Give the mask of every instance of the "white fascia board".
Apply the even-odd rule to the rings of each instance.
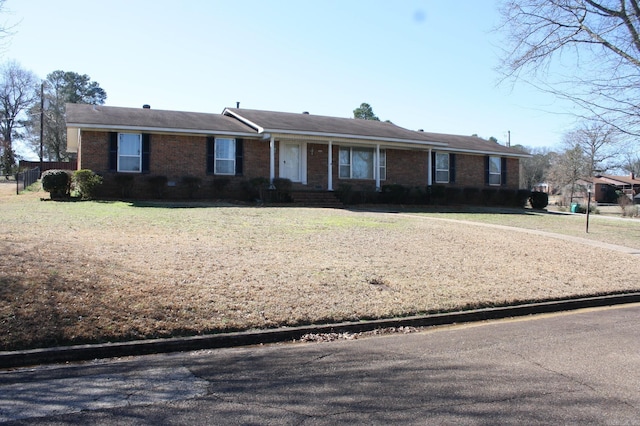
[[[93,125],[81,124],[67,123],[67,127],[72,127],[79,128],[83,130],[93,130],[97,131],[106,130],[129,131],[152,133],[188,134],[193,135],[223,135],[238,136],[255,137],[259,135],[255,133],[241,132],[224,131],[212,129],[208,130],[181,129],[171,128],[159,128],[147,127],[129,126],[107,125]]]
[[[533,156],[529,154],[519,154],[500,152],[493,151],[473,150],[462,149],[452,148],[448,148],[442,151],[450,152],[483,155],[501,156],[508,157],[526,158],[530,158]]]
[[[448,143],[435,142],[431,142],[408,139],[389,138],[359,135],[341,134],[318,132],[292,131],[290,130],[264,129],[262,130],[274,134],[297,135],[313,137],[318,137],[327,139],[356,140],[383,142],[387,142],[404,143],[419,146],[434,146],[447,147]]]
[[[265,129],[253,122],[245,118],[240,115],[233,112],[225,108],[225,109],[222,114],[225,115],[230,115],[242,122],[257,130],[258,133],[264,133]]]

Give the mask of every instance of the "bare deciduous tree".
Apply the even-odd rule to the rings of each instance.
[[[598,174],[605,173],[615,167],[614,160],[618,153],[616,145],[617,130],[610,126],[601,122],[590,121],[582,123],[574,130],[564,135],[564,144],[570,148],[579,147],[582,151],[586,160],[585,177],[592,177]]]
[[[13,138],[21,136],[17,133],[20,128],[24,126],[24,121],[20,119],[21,114],[32,106],[37,98],[37,81],[36,77],[32,72],[25,69],[15,62],[8,62],[0,71],[0,136],[2,139],[2,158],[1,162],[6,177],[8,173],[10,173],[15,164],[15,156],[13,148]]]
[[[545,182],[551,163],[552,154],[548,148],[529,148],[518,145],[513,146],[513,148],[518,149],[532,156],[529,158],[524,158],[520,160],[520,187],[523,188],[532,189],[537,185]]]
[[[502,22],[498,29],[506,34],[507,41],[500,70],[507,79],[524,80],[537,87],[572,102],[579,107],[575,114],[587,118],[596,117],[626,133],[640,135],[640,7],[638,0],[504,0],[501,9]]]
[[[553,158],[548,177],[553,186],[557,188],[569,189],[569,196],[570,202],[573,202],[574,195],[576,188],[576,182],[587,175],[587,159],[582,150],[579,146],[569,146],[565,151],[557,155]]]

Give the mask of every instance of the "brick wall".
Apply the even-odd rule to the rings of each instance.
[[[196,195],[200,197],[210,197],[221,194],[214,187],[214,181],[228,181],[224,191],[230,194],[241,196],[244,181],[259,177],[269,178],[269,142],[261,140],[243,139],[243,174],[239,176],[215,176],[207,173],[207,136],[152,134],[150,138],[149,172],[142,174],[115,173],[110,170],[109,153],[110,132],[83,131],[79,152],[79,167],[89,169],[104,176],[103,192],[108,196],[122,196],[122,191],[118,185],[116,176],[132,175],[134,180],[132,188],[128,196],[139,198],[149,198],[149,178],[153,176],[166,176],[167,186],[164,192],[167,197],[184,198],[191,195],[182,180],[187,176],[201,179],[201,183]]]
[[[144,174],[133,174],[135,181],[134,190],[131,196],[140,197],[148,196],[148,177],[153,176],[166,176],[168,182],[167,195],[179,198],[187,196],[182,181],[185,176],[194,176],[202,181],[199,196],[210,197],[215,195],[214,181],[227,180],[226,192],[236,194],[242,193],[243,182],[259,177],[268,178],[270,161],[269,140],[244,138],[243,176],[214,176],[207,173],[207,136],[151,134],[149,172]],[[428,179],[428,152],[386,149],[387,167],[387,177],[380,185],[398,184],[408,187],[426,187]],[[105,176],[105,190],[112,193],[116,187],[115,175],[124,175],[109,171],[109,132],[83,131],[79,151],[78,168],[89,169]],[[328,187],[327,166],[327,144],[307,143],[307,185],[305,189],[324,189]],[[484,187],[485,156],[456,154],[456,187]],[[333,169],[333,188],[338,189],[341,184],[348,184],[355,190],[375,190],[375,180],[339,179],[339,145],[335,144],[332,149]],[[507,187],[518,189],[519,160],[507,159]],[[276,142],[275,176],[278,177],[278,142]]]

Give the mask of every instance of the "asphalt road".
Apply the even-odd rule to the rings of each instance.
[[[289,425],[374,424],[640,424],[640,304],[429,329],[424,332],[321,343],[295,343],[126,358],[71,365],[59,365],[0,372],[0,421],[24,424],[268,424]]]

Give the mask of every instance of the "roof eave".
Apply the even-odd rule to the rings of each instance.
[[[151,127],[116,125],[111,125],[78,123],[68,122],[66,127],[78,128],[85,130],[94,130],[98,131],[103,130],[119,130],[155,133],[188,134],[203,135],[220,134],[238,136],[254,137],[259,136],[253,132],[242,132],[226,130],[206,129],[191,129],[173,128]]]
[[[523,154],[525,153],[520,154],[501,151],[477,150],[468,149],[456,148],[447,147],[447,151],[452,152],[457,152],[473,154],[484,155],[499,155],[512,157],[525,158],[530,158],[533,156],[529,154]]]
[[[293,130],[271,129],[263,129],[264,133],[290,135],[298,135],[310,137],[315,137],[328,139],[355,140],[364,141],[362,140],[381,142],[387,142],[404,143],[423,146],[435,146],[446,147],[447,143],[432,142],[409,139],[384,137],[380,136],[371,136],[334,133],[301,131]]]

